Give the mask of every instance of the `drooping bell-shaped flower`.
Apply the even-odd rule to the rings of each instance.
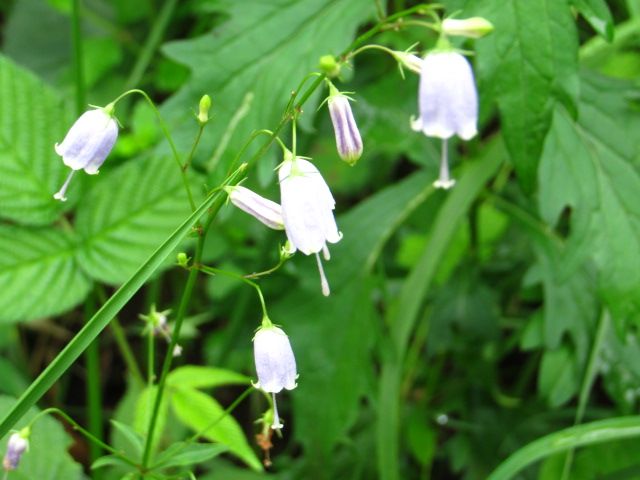
[[[72,169],[61,189],[53,197],[58,200],[66,201],[65,194],[70,181],[76,170],[84,169],[87,174],[93,175],[99,173],[99,169],[112,149],[118,135],[118,126],[113,114],[114,106],[111,104],[104,108],[97,108],[83,113],[76,121],[70,129],[61,144],[55,144],[55,152],[62,157],[64,164]]]
[[[360,133],[356,124],[348,97],[337,90],[335,86],[329,82],[330,93],[327,101],[335,135],[337,150],[340,158],[349,164],[354,165],[362,154],[363,148],[363,144]]]
[[[277,429],[282,427],[278,413],[275,395],[284,389],[291,390],[297,387],[296,380],[298,376],[294,354],[288,337],[283,330],[273,325],[269,319],[265,317],[262,322],[262,326],[258,329],[253,338],[255,363],[258,380],[254,385],[255,387],[272,394],[274,412],[272,428]]]
[[[255,218],[270,228],[277,230],[284,230],[284,224],[281,206],[277,203],[263,197],[249,189],[241,186],[229,186],[224,188],[231,201],[234,205]]]
[[[286,151],[284,162],[280,165],[278,174],[280,183],[282,214],[286,232],[290,247],[289,254],[299,250],[307,256],[315,253],[321,278],[322,293],[326,296],[330,293],[328,282],[325,275],[319,255],[322,250],[326,261],[330,258],[327,243],[336,243],[341,240],[342,235],[338,230],[333,213],[335,206],[335,201],[326,183],[318,170],[311,162],[299,157],[293,157],[290,151]]]
[[[424,57],[420,76],[419,97],[419,117],[412,120],[412,128],[416,131],[420,131],[429,136],[443,139],[443,150],[441,162],[441,176],[433,185],[442,188],[450,188],[455,182],[449,175],[446,148],[446,141],[455,134],[466,141],[477,135],[478,105],[477,93],[471,66],[464,56],[450,49],[439,49],[429,53]]]
[[[28,450],[29,444],[28,439],[30,432],[28,427],[18,432],[13,433],[9,438],[5,455],[3,459],[3,467],[5,471],[15,470],[18,466],[24,452]]]

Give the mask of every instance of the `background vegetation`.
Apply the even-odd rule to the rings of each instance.
[[[434,191],[440,143],[410,130],[409,117],[417,113],[417,75],[400,76],[394,59],[374,50],[358,55],[336,83],[354,95],[354,109],[366,151],[355,168],[339,160],[320,88],[303,107],[297,150],[313,158],[337,199],[337,222],[344,235],[326,266],[333,295],[321,296],[314,258],[297,255],[276,272],[260,280],[272,320],[288,332],[298,361],[299,386],[279,401],[285,424],[282,438],[274,438],[269,475],[278,478],[485,479],[508,456],[538,438],[561,432],[524,452],[525,462],[542,459],[521,471],[518,478],[640,478],[639,441],[640,420],[634,416],[640,391],[640,351],[637,334],[640,306],[639,97],[640,0],[442,0],[445,13],[489,18],[496,30],[484,39],[458,41],[458,46],[471,51],[481,103],[481,134],[470,142],[450,146],[457,186],[449,192]],[[200,205],[207,191],[223,182],[227,168],[255,129],[277,128],[291,94],[324,54],[339,54],[383,16],[414,6],[414,2],[359,0],[112,0],[85,0],[75,17],[71,0],[6,0],[0,4],[0,370],[0,411],[9,412],[30,384],[114,292],[125,283],[132,298],[102,315],[106,329],[72,365],[53,364],[62,377],[50,388],[41,384],[39,407],[58,407],[96,435],[131,456],[140,455],[156,388],[147,382],[148,344],[139,314],[171,308],[170,324],[175,317],[188,273],[174,265],[177,251],[193,252],[197,234],[163,244],[191,213],[171,151],[153,111],[141,96],[128,96],[116,109],[122,128],[117,145],[98,176],[76,175],[64,204],[51,199],[68,173],[53,148],[86,105],[105,105],[128,88],[142,88],[158,104],[182,158],[187,157],[199,129],[194,114],[203,93],[213,98],[212,117],[196,150],[189,179]],[[198,478],[250,479],[262,477],[264,455],[254,438],[267,403],[257,391],[233,404],[254,378],[251,337],[262,316],[254,290],[233,278],[198,276],[180,340],[183,350],[167,380],[167,395],[159,407],[159,435],[150,443],[159,452],[213,423],[203,438],[222,446],[219,451],[190,449],[191,457],[164,471],[182,479],[180,467],[194,463]],[[128,467],[110,459],[98,470],[87,467],[106,451],[94,446],[58,416],[48,416],[34,425],[31,449],[10,479],[122,478]],[[269,231],[243,213],[223,205],[206,239],[203,260],[210,265],[244,275],[277,265],[283,233]],[[437,40],[428,29],[398,23],[367,40],[402,51],[417,42],[422,53]],[[279,198],[273,170],[282,157],[275,145],[251,168],[246,185],[271,198]],[[153,275],[137,270],[161,244],[166,255]],[[157,375],[167,344],[159,337],[152,352]],[[73,48],[74,19],[80,20],[81,52]],[[22,427],[28,419],[15,417],[3,429]],[[571,453],[569,447],[606,440]],[[249,158],[267,139],[249,148]],[[81,77],[73,62],[82,57]],[[232,416],[220,416],[232,404]]]

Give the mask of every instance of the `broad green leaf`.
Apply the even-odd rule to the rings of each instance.
[[[605,0],[571,0],[571,3],[577,8],[580,13],[589,23],[598,34],[610,42],[614,39],[614,21],[610,10]]]
[[[62,106],[58,97],[39,80],[4,57],[0,55],[0,218],[11,220],[21,224],[42,225],[53,222],[61,213],[65,205],[52,197],[62,184],[68,171],[61,159],[54,151],[54,144],[64,138],[66,128],[70,127],[69,116]],[[77,182],[70,187],[70,198],[79,189]]]
[[[418,172],[378,192],[338,218],[338,225],[344,236],[340,242],[331,246],[332,257],[325,267],[333,289],[337,290],[347,283],[352,281],[353,277],[371,270],[385,243],[408,216],[434,191],[431,178],[426,174]]]
[[[111,423],[114,427],[126,440],[129,446],[132,450],[136,457],[141,457],[144,445],[144,438],[132,427],[112,419]]]
[[[77,246],[74,235],[48,228],[34,228],[0,225],[0,263],[0,321],[11,322],[33,319],[62,313],[81,302],[89,291],[91,283],[81,270],[75,257]]]
[[[78,234],[81,238],[81,248],[78,257],[83,268],[92,277],[102,282],[116,284],[124,282],[135,270],[176,227],[189,213],[190,209],[178,167],[173,159],[168,157],[154,158],[134,159],[99,180],[84,198],[78,209],[76,222]]]
[[[627,479],[637,478],[638,472],[638,461],[636,452],[640,449],[640,439],[628,439],[619,441],[611,441],[601,445],[594,445],[576,452],[572,466],[570,478],[585,480],[594,480],[607,479],[611,480],[629,478]],[[542,464],[538,480],[556,480],[562,477],[566,454],[559,454],[550,457]]]
[[[208,13],[215,12],[228,16],[229,20],[199,38],[173,42],[165,46],[163,50],[170,58],[189,67],[193,73],[186,86],[170,99],[163,109],[178,127],[187,123],[192,114],[187,105],[195,106],[202,95],[208,93],[213,97],[215,117],[200,150],[208,154],[199,160],[210,169],[216,169],[216,161],[212,152],[249,92],[253,92],[254,98],[245,117],[240,120],[221,159],[222,165],[236,154],[254,129],[275,128],[292,93],[305,75],[317,69],[319,57],[328,53],[337,54],[349,44],[358,25],[372,16],[374,5],[370,0],[277,0],[266,2],[259,0],[246,0],[242,2],[225,0],[203,2],[203,10]],[[193,133],[185,133],[181,141],[183,148],[187,149]],[[272,176],[270,162],[262,162],[260,168]],[[307,105],[303,119],[313,116],[314,106]]]
[[[136,402],[135,409],[135,415],[133,423],[133,430],[142,436],[146,436],[150,422],[151,415],[156,397],[157,390],[157,386],[155,386],[145,388],[140,394]],[[163,395],[158,411],[157,421],[154,433],[154,437],[151,449],[155,450],[161,438],[167,421],[168,411],[168,406],[167,397]]]
[[[518,450],[498,466],[486,479],[491,480],[508,480],[516,477],[519,472],[531,464],[555,453],[564,452],[577,447],[597,444],[614,440],[618,440],[640,436],[640,416],[628,416],[596,421],[586,424],[572,427],[549,434],[530,443]]]
[[[473,0],[470,4],[470,10],[489,19],[495,26],[495,32],[476,43],[480,94],[496,101],[500,112],[502,133],[520,182],[527,191],[532,191],[536,181],[537,169],[544,139],[550,126],[554,105],[560,102],[572,109],[578,94],[577,58],[578,50],[578,39],[575,25],[567,0]]]
[[[58,480],[62,479],[69,480],[81,480],[85,478],[82,470],[82,466],[74,461],[67,450],[73,443],[72,439],[55,417],[51,416],[42,416],[32,427],[29,450],[24,453],[18,469],[11,472],[7,478],[11,480]],[[16,401],[12,397],[0,396],[0,415],[6,414]],[[32,408],[25,416],[19,427],[23,428],[33,418],[37,415],[38,409]],[[0,445],[0,451],[6,452],[7,434]]]
[[[224,445],[216,444],[189,443],[185,442],[179,442],[170,446],[160,454],[152,468],[155,469],[162,468],[166,468],[178,466],[186,466],[204,462],[227,451],[228,447]]]
[[[640,175],[637,164],[638,141],[636,133],[640,127],[640,119],[627,103],[625,89],[626,84],[599,77],[585,77],[582,83],[582,94],[578,112],[578,123],[574,123],[563,110],[556,111],[540,165],[540,187],[539,204],[541,215],[549,225],[555,225],[564,209],[571,208],[570,231],[562,262],[567,276],[587,257],[596,263],[598,285],[615,317],[640,305],[640,258],[637,254],[640,249],[640,204],[634,200],[640,190]]]
[[[570,399],[578,391],[579,372],[576,367],[574,358],[570,349],[564,346],[557,349],[545,351],[542,360],[539,372],[539,389],[542,396],[547,399],[550,406],[555,408],[561,405]]]
[[[203,437],[215,442],[228,446],[230,451],[253,469],[258,471],[262,470],[262,466],[248,442],[241,428],[235,419],[230,414],[226,414],[222,406],[208,394],[191,388],[178,388],[171,391],[170,403],[178,419],[196,432],[201,433]]]
[[[220,385],[243,384],[250,384],[250,378],[230,370],[211,367],[192,365],[187,365],[179,367],[170,372],[167,378],[167,385],[178,388],[194,388],[199,389],[215,387]]]

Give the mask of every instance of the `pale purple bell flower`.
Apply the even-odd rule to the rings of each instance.
[[[27,436],[22,432],[14,432],[9,438],[7,445],[7,450],[3,459],[3,467],[5,471],[15,470],[18,466],[22,456],[29,446],[29,442]]]
[[[55,144],[55,152],[62,157],[64,164],[72,169],[62,187],[53,197],[58,200],[66,201],[65,194],[72,177],[76,171],[82,169],[89,175],[99,174],[99,169],[114,146],[118,135],[118,126],[113,114],[113,104],[106,107],[90,110],[82,114],[71,127],[61,144]]]
[[[347,96],[339,92],[333,84],[329,82],[330,93],[327,101],[335,135],[337,150],[340,158],[353,166],[361,156],[363,151],[363,142],[359,130],[355,121],[349,100]]]
[[[469,140],[477,134],[478,111],[478,101],[473,72],[470,64],[464,56],[452,50],[437,50],[427,54],[423,59],[420,77],[419,96],[419,106],[420,114],[417,119],[412,119],[412,128],[416,131],[420,131],[429,136],[443,139],[443,143],[440,170],[440,178],[433,184],[439,188],[451,188],[455,182],[449,175],[447,152],[447,140],[455,134],[464,140]]]
[[[254,217],[268,227],[277,230],[284,230],[284,223],[282,215],[282,209],[279,204],[261,196],[246,187],[240,186],[229,186],[224,188],[231,201],[235,206]]]
[[[272,428],[277,429],[283,428],[278,414],[275,394],[285,389],[291,390],[297,387],[296,381],[298,377],[296,363],[289,339],[283,330],[273,325],[269,319],[265,318],[262,322],[262,326],[258,329],[253,338],[255,363],[258,380],[254,385],[255,387],[272,394],[274,412]]]
[[[343,236],[338,230],[333,211],[335,207],[335,201],[326,183],[317,168],[310,162],[300,157],[295,157],[287,150],[284,161],[280,166],[278,171],[280,184],[282,213],[285,229],[289,243],[289,254],[299,250],[306,255],[315,254],[320,274],[322,291],[325,296],[331,294],[328,283],[319,255],[321,251],[327,261],[330,257],[327,243],[338,243]]]

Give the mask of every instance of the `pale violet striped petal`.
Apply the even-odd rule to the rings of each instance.
[[[328,106],[333,126],[338,153],[341,159],[352,165],[355,164],[362,154],[363,150],[363,144],[348,98],[344,95],[337,93],[329,96],[328,101]]]
[[[272,201],[261,196],[247,188],[240,186],[225,187],[231,201],[234,205],[255,218],[270,228],[280,230],[284,230],[284,222],[282,216],[282,210],[280,205]]]
[[[297,371],[296,363],[289,339],[282,329],[273,326],[259,328],[253,339],[254,349],[254,357],[258,381],[255,386],[269,393],[277,393],[284,389],[291,390],[296,387]]]
[[[423,60],[420,80],[419,97],[420,118],[412,123],[412,127],[417,130],[421,130],[425,135],[446,139],[456,134],[461,138],[467,140],[477,135],[478,103],[472,68],[466,58],[457,52],[451,51],[435,51],[427,54]]]

